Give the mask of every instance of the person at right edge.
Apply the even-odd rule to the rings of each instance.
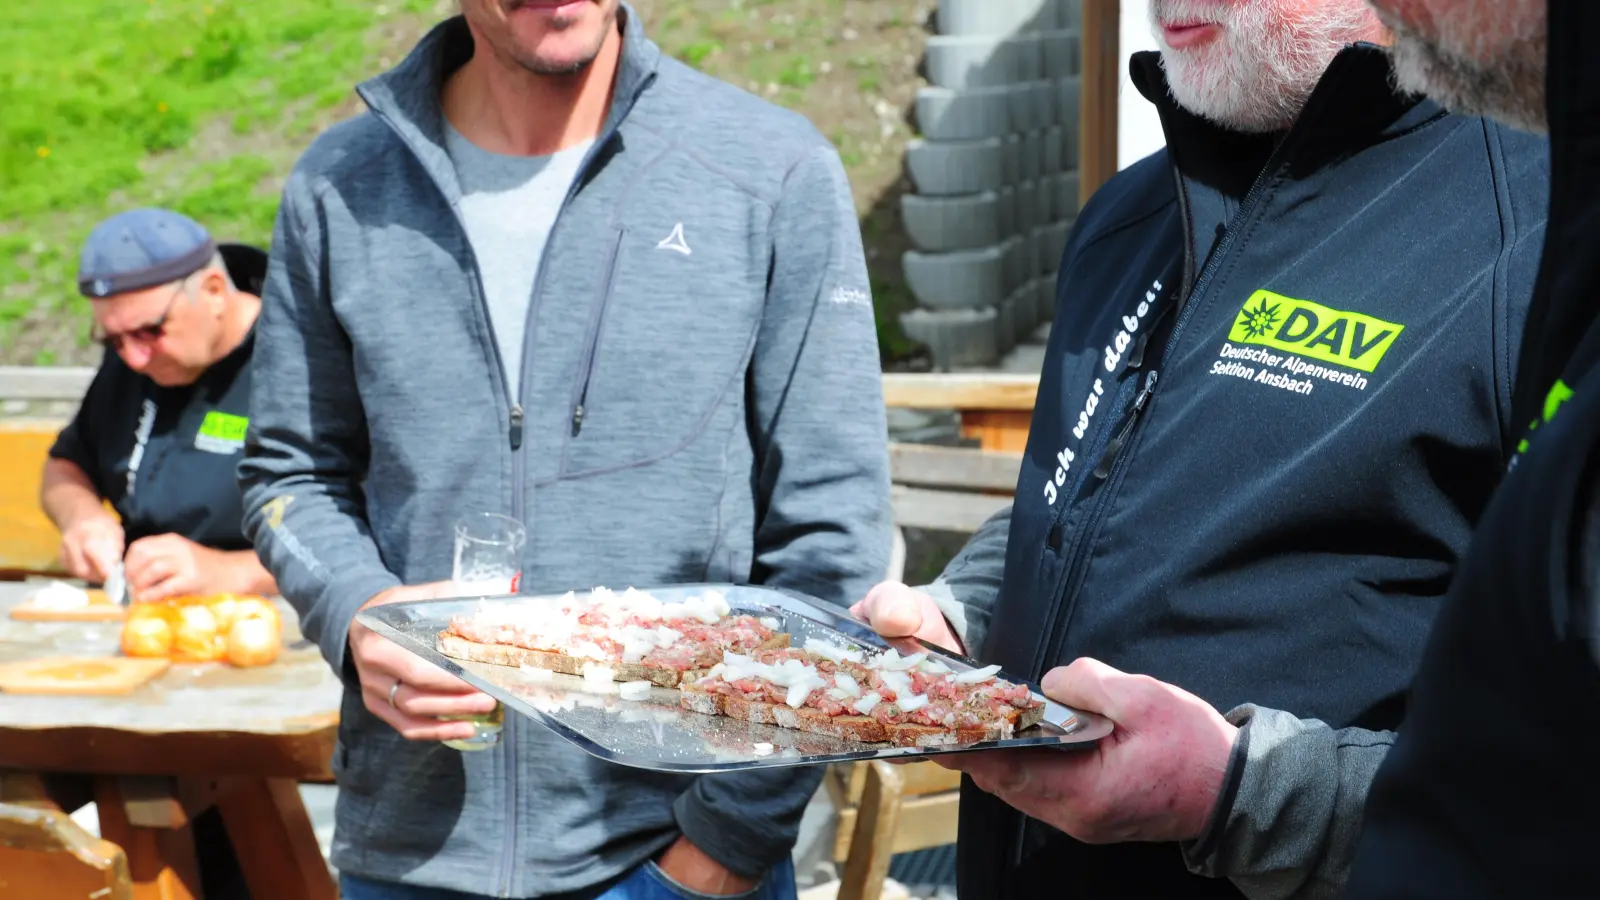
[[[1362,0],[1152,0],[1159,51],[1132,57],[1132,81],[1160,112],[1167,148],[1115,175],[1082,210],[1062,260],[1055,320],[1013,506],[986,524],[932,586],[879,585],[854,608],[880,631],[949,644],[1030,680],[1059,695],[1062,683],[1132,700],[1115,734],[1092,753],[962,754],[946,764],[963,768],[958,887],[963,900],[1056,895],[1093,898],[1329,897],[1343,886],[1366,788],[1405,713],[1408,687],[1432,622],[1521,430],[1512,413],[1517,355],[1545,231],[1549,162],[1545,141],[1394,88],[1385,26]]]
[[[1552,191],[1546,252],[1523,345],[1514,417],[1524,430],[1509,471],[1482,521],[1433,630],[1413,686],[1408,716],[1372,787],[1347,894],[1353,900],[1472,900],[1476,898],[1593,898],[1600,895],[1600,516],[1600,179],[1600,56],[1600,5],[1587,0],[1373,0],[1395,29],[1401,79],[1456,109],[1476,111],[1550,135]]]
[[[689,777],[606,763],[529,719],[507,713],[497,747],[462,753],[437,742],[473,736],[473,723],[440,719],[490,712],[493,701],[354,620],[360,608],[449,590],[455,520],[476,512],[507,513],[525,524],[521,593],[731,582],[798,591],[842,608],[888,572],[891,541],[886,417],[871,295],[854,201],[837,150],[803,118],[674,61],[646,37],[639,13],[617,0],[464,0],[396,68],[359,86],[369,111],[322,134],[290,173],[279,214],[256,343],[253,418],[241,470],[248,533],[345,688],[335,762],[339,791],[331,855],[345,900],[468,900],[479,897],[644,900],[709,894],[778,900],[796,895],[792,853],[821,769],[802,767]]]

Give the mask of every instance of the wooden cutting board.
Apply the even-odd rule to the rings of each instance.
[[[117,657],[54,657],[0,665],[0,692],[19,694],[120,695],[129,693],[166,671],[171,664],[169,659]]]
[[[111,602],[104,590],[92,589],[87,591],[89,602],[87,606],[71,609],[54,609],[37,606],[31,597],[11,608],[10,615],[13,619],[31,621],[82,621],[89,622],[122,620],[126,615],[126,608]]]

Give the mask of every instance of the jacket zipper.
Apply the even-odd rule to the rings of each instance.
[[[508,441],[511,450],[512,480],[511,515],[531,531],[525,519],[526,505],[524,496],[526,480],[524,457],[525,419],[523,400],[529,390],[530,372],[529,359],[534,342],[534,314],[550,256],[548,249],[553,243],[563,215],[589,174],[594,162],[615,138],[638,98],[655,80],[652,72],[628,96],[614,98],[613,103],[621,101],[624,105],[596,140],[578,169],[553,222],[536,273],[526,316],[519,383],[513,392],[505,367],[482,286],[480,265],[457,207],[446,197],[464,240],[472,270],[471,286],[489,328],[491,352],[495,360],[500,383],[509,406]],[[506,762],[505,816],[507,847],[500,860],[500,897],[511,897],[516,862],[518,825],[516,815],[518,779],[516,752],[516,716],[506,716],[502,725],[500,748]],[[410,140],[388,115],[380,111],[369,100],[368,107],[410,148]],[[425,158],[411,147],[418,160]]]
[[[586,410],[587,396],[593,375],[599,337],[604,324],[606,311],[613,294],[616,272],[622,244],[627,232],[627,228],[620,228],[615,237],[606,266],[607,275],[597,307],[591,321],[589,335],[580,364],[581,377],[575,386],[572,404],[570,436],[575,439],[581,432]]]
[[[512,483],[512,516],[531,532],[534,526],[526,520],[526,468],[522,444],[522,405],[529,390],[532,351],[535,341],[535,312],[557,233],[563,216],[589,175],[595,160],[605,153],[639,96],[654,80],[653,74],[630,96],[624,100],[625,107],[597,138],[576,173],[553,221],[536,273],[526,316],[521,367],[513,424]],[[517,814],[518,777],[514,720],[519,716],[504,716],[501,741],[507,763],[505,801],[507,851],[501,859],[501,896],[512,896],[518,843],[519,826]]]
[[[1158,381],[1158,370],[1151,370],[1135,401],[1129,420],[1115,442],[1115,454],[1109,444],[1093,475],[1105,485],[1090,503],[1082,528],[1077,530],[1058,596],[1062,599],[1051,610],[1044,632],[1047,638],[1042,655],[1047,657],[1062,646],[1065,630],[1075,610],[1090,544],[1128,457],[1121,450],[1133,436],[1142,411],[1153,399]],[[1264,186],[1280,168],[1291,144],[1292,134],[1281,142],[1256,178],[1192,287],[1175,298],[1179,315],[1163,347],[1163,359],[1170,355],[1196,306],[1193,301],[1202,296],[1241,228],[1254,214]],[[1184,251],[1187,271],[1193,266],[1191,223],[1180,174],[1174,162],[1173,174],[1178,183],[1178,195],[1184,230]],[[1140,352],[1138,361],[1142,365],[1144,355]]]
[[[482,284],[481,267],[457,206],[450,204],[461,233],[471,267],[469,286],[482,313],[489,333],[489,344],[502,394],[508,404],[508,442],[512,454],[513,485],[520,485],[520,450],[524,441],[524,411],[520,402],[521,388],[513,392],[493,324],[493,319]],[[504,716],[500,741],[506,762],[505,775],[507,782],[507,830],[512,847],[502,860],[500,896],[511,896],[512,861],[515,857],[515,807],[516,761],[514,750],[515,716]],[[522,522],[520,495],[514,490],[512,498],[512,516]]]

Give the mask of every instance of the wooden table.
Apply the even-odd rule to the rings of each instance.
[[[97,805],[102,837],[124,848],[137,900],[176,900],[201,897],[189,822],[212,804],[218,808],[253,897],[333,900],[338,894],[298,792],[298,780],[329,780],[341,693],[340,684],[314,646],[302,646],[294,614],[284,605],[285,652],[274,665],[239,670],[222,663],[177,665],[155,680],[123,697],[0,695],[0,801],[39,800],[42,791],[60,805],[61,783],[87,785],[87,795],[63,803],[71,807],[91,798]],[[53,656],[116,655],[121,623],[40,623],[11,620],[8,610],[38,585],[0,582],[0,663]]]

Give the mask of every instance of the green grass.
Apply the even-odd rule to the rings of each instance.
[[[264,129],[281,142],[284,128],[311,126],[315,112],[349,100],[352,83],[377,69],[369,37],[382,17],[431,9],[434,0],[385,0],[387,6],[356,0],[213,0],[190,2],[175,0],[29,0],[0,4],[0,126],[0,287],[0,344],[6,343],[28,314],[81,308],[72,287],[78,247],[88,228],[105,215],[138,205],[162,204],[195,216],[221,235],[265,243],[278,199],[265,185],[280,164],[251,152],[251,136]],[[239,142],[239,154],[189,167],[177,158],[205,127]],[[168,159],[181,170],[162,171]]]
[[[267,243],[282,179],[317,131],[359,108],[352,85],[395,64],[429,25],[457,9],[453,0],[14,0],[0,4],[0,276],[0,363],[90,363],[99,351],[86,344],[87,305],[73,287],[78,251],[90,227],[110,214],[145,204],[167,206],[193,215],[221,238]],[[878,306],[881,344],[890,360],[906,354],[894,314],[910,305],[899,263],[906,241],[896,225],[901,151],[911,132],[900,122],[880,122],[877,103],[903,108],[913,99],[923,31],[893,0],[633,0],[653,38],[678,59],[806,115],[837,144],[856,192]]]

